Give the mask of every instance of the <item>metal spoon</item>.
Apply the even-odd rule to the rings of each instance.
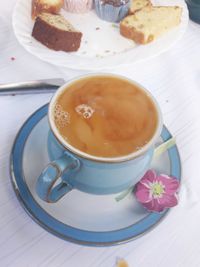
[[[54,78],[52,79],[48,79],[31,81],[14,83],[2,84],[0,84],[0,95],[5,95],[22,94],[51,93],[53,92],[59,87],[65,83],[65,80],[60,78]]]

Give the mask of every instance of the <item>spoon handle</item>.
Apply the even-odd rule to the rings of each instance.
[[[62,79],[58,79],[60,78],[56,79],[53,79],[39,80],[23,82],[13,83],[4,84],[0,84],[0,95],[27,94],[45,93],[49,93],[53,92],[59,87],[65,83],[66,82]]]

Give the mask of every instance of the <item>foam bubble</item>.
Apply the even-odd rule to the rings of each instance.
[[[56,103],[54,109],[54,117],[56,125],[58,128],[62,128],[66,126],[66,125],[70,123],[70,114],[66,111],[63,110],[61,106],[62,105],[60,105]]]
[[[77,113],[81,115],[86,119],[90,118],[94,112],[94,109],[88,105],[86,104],[80,104],[82,105],[78,105],[75,109]]]

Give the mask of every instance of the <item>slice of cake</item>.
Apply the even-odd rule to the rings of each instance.
[[[151,4],[150,0],[131,0],[131,2],[129,10],[129,14],[133,14],[137,11],[143,8],[143,7],[152,6],[152,2]]]
[[[68,52],[76,51],[79,49],[81,41],[82,35],[82,33],[76,30],[63,16],[46,13],[43,13],[37,17],[33,28],[32,35],[33,37],[44,45],[51,49],[58,51],[60,50]]]
[[[156,6],[154,7],[145,7],[136,12],[132,15],[130,15],[123,19],[120,24],[120,33],[125,37],[133,40],[137,43],[142,44],[146,44],[153,41],[161,35],[180,24],[181,20],[182,8],[177,6]]]
[[[64,3],[64,0],[32,0],[32,19],[34,19],[40,14],[44,12],[46,12],[54,14],[60,13],[59,12]]]

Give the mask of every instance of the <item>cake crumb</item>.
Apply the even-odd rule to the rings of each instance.
[[[96,54],[96,58],[104,58],[102,55],[98,54]]]
[[[113,24],[110,25],[114,28],[119,28],[119,26],[113,23]]]
[[[116,267],[129,267],[128,263],[123,259],[118,259],[117,262]]]

